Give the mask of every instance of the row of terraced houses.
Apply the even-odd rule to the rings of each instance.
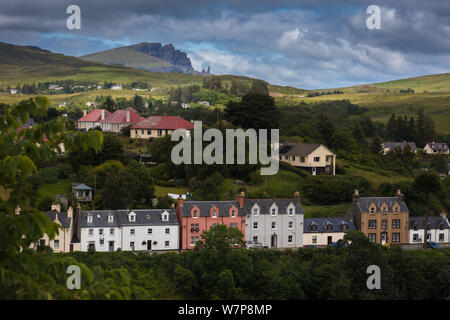
[[[218,224],[222,224],[239,229],[247,242],[259,243],[271,248],[295,248],[305,246],[325,246],[338,242],[350,230],[361,230],[373,243],[402,245],[423,243],[425,232],[425,217],[411,217],[400,190],[392,197],[360,197],[358,191],[354,190],[353,201],[345,215],[341,217],[317,218],[304,218],[300,197],[297,191],[291,199],[254,199],[246,198],[244,192],[237,196],[235,200],[223,201],[187,201],[179,198],[176,206],[166,209],[97,210],[83,211],[79,205],[74,211],[71,206],[66,212],[61,212],[60,207],[57,203],[46,213],[50,219],[61,225],[61,231],[52,241],[46,236],[34,245],[50,245],[55,252],[86,251],[93,247],[96,251],[134,250],[139,251],[173,251],[194,249],[196,242],[200,240],[202,232],[208,230]],[[450,225],[446,215],[428,217],[427,234],[427,241],[443,244],[450,243]]]

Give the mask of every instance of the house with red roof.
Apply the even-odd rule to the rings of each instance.
[[[111,113],[104,109],[94,109],[88,113],[87,110],[83,110],[83,117],[76,121],[76,128],[80,130],[84,130],[86,131],[92,129],[96,127],[101,127],[101,121],[105,119],[109,116],[111,115]]]
[[[102,109],[95,109],[88,113],[85,110],[83,117],[76,121],[76,128],[82,130],[86,130],[92,129],[96,127],[100,127],[103,132],[109,132],[120,133],[121,129],[124,127],[132,125],[144,120],[133,108],[126,108],[128,109],[118,110],[111,114],[111,113],[106,110]]]
[[[143,139],[163,137],[172,134],[173,131],[177,129],[183,129],[190,130],[194,128],[192,123],[178,116],[151,116],[132,126],[130,130],[130,137]]]

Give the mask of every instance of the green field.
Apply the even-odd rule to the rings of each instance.
[[[186,194],[189,190],[188,188],[182,187],[171,187],[155,186],[155,196],[159,197],[163,197],[168,195],[168,193],[181,194]]]
[[[44,184],[40,185],[37,191],[38,197],[41,198],[55,197],[57,195],[63,195],[67,194],[70,190],[71,182],[71,180],[61,180],[57,182],[50,184]]]

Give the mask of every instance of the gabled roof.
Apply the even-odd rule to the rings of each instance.
[[[373,203],[375,204],[377,213],[381,212],[381,208],[384,203],[386,204],[388,208],[388,212],[393,212],[393,206],[397,203],[399,204],[401,213],[402,212],[409,212],[409,211],[404,201],[399,197],[361,197],[357,204],[360,211],[361,212],[368,212],[369,210],[369,206]]]
[[[135,209],[133,210],[116,210],[117,214],[119,218],[119,222],[121,226],[148,226],[171,225],[178,225],[179,223],[176,215],[175,210],[169,209]],[[169,213],[169,221],[162,221],[162,213],[166,211]],[[135,221],[129,221],[128,216],[130,212],[135,212]]]
[[[81,118],[76,121],[81,122],[100,122],[101,120],[102,110],[104,110],[105,114],[105,119],[112,114],[108,111],[104,109],[94,109],[87,114]]]
[[[79,184],[74,187],[72,188],[75,190],[80,190],[80,191],[84,190],[88,191],[93,190],[92,188],[84,184]]]
[[[331,217],[327,218],[304,218],[304,226],[303,233],[320,233],[341,232],[355,230],[354,224],[349,218],[345,217]],[[344,223],[348,225],[348,229],[342,231],[340,226]],[[311,231],[310,225],[317,225],[317,231]],[[332,225],[332,230],[326,230],[326,225]]]
[[[210,209],[214,206],[218,208],[217,217],[226,217],[230,216],[229,209],[234,206],[238,209],[237,216],[245,216],[245,212],[244,209],[239,207],[239,203],[236,201],[184,201],[182,208],[182,214],[185,218],[191,216],[191,211],[195,206],[200,210],[199,215],[201,217],[210,217]]]
[[[294,199],[244,199],[244,207],[247,214],[251,214],[253,206],[256,204],[260,207],[260,214],[270,214],[270,209],[274,203],[278,208],[278,214],[287,214],[287,207],[292,203],[295,207],[295,214],[303,214],[302,208],[300,204],[296,203]]]
[[[53,223],[56,219],[57,216],[58,220],[63,228],[68,229],[70,226],[71,222],[71,218],[67,216],[67,212],[58,212],[55,210],[51,210],[53,211],[48,211],[44,212],[49,218]]]
[[[186,120],[178,116],[151,116],[143,120],[136,124],[131,127],[133,129],[160,129],[173,130],[181,128],[189,130],[194,128],[193,124]]]
[[[441,221],[443,223],[444,227],[444,229],[450,229],[449,221],[446,219],[440,216],[429,216],[428,218],[428,222],[430,225],[431,229],[439,229]],[[409,228],[411,231],[414,227],[414,223],[415,225],[417,222],[418,229],[424,229],[425,223],[425,217],[409,217]]]
[[[279,153],[283,155],[290,156],[307,156],[321,146],[325,147],[330,153],[334,155],[330,150],[321,144],[313,144],[295,143],[288,142],[284,143],[281,143]]]
[[[433,151],[438,152],[445,152],[449,151],[449,147],[446,142],[439,143],[441,142],[432,142],[425,144],[430,147]]]
[[[406,145],[409,145],[412,151],[418,150],[417,149],[415,142],[405,142],[407,141],[401,142],[391,142],[387,141],[382,143],[383,148],[393,149],[400,148],[402,149],[406,147]]]
[[[118,110],[106,117],[105,118],[105,119],[100,121],[100,122],[107,123],[127,123],[126,119],[126,114],[128,109],[130,111],[130,120],[128,123],[136,123],[142,121],[144,118],[140,116],[139,115],[133,108],[128,108],[124,109]]]

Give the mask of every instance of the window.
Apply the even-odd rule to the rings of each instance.
[[[413,230],[416,231],[418,230],[418,224],[415,222],[413,225]]]
[[[368,223],[368,228],[371,229],[376,229],[376,220],[369,220]]]
[[[236,228],[238,228],[238,223],[233,223],[233,227]]]
[[[216,225],[216,223],[214,223],[213,222],[212,227],[215,227]]]
[[[40,239],[39,244],[41,246],[45,246],[45,240],[44,239]]]
[[[274,216],[276,215],[276,208],[272,208],[271,211],[271,215]]]
[[[310,226],[310,230],[313,231],[317,231],[317,225],[315,224],[311,224]]]
[[[382,222],[382,227],[381,225],[382,229],[386,229],[387,227],[387,220],[383,219]]]
[[[342,223],[340,227],[341,227],[341,230],[348,230],[348,224],[346,223]]]
[[[290,221],[288,223],[288,228],[291,229],[293,228],[293,223],[294,222]]]
[[[112,215],[108,215],[108,222],[113,222],[113,216]]]
[[[151,135],[151,130],[147,130],[147,134],[150,135]]]
[[[375,213],[375,208],[373,207],[370,208],[370,213],[373,214]]]
[[[317,236],[312,236],[312,243],[315,244],[317,243]]]
[[[300,159],[301,162],[305,162],[305,156],[301,156]]]
[[[233,227],[233,223],[230,223],[229,227],[230,226],[231,229]]]
[[[289,208],[289,215],[293,215],[294,213],[294,208]]]
[[[271,224],[271,228],[274,229],[276,229],[276,222],[273,221]]]
[[[215,218],[217,217],[217,212],[218,211],[214,210],[212,212],[212,217]]]
[[[163,135],[162,134],[162,130],[160,129],[158,129],[157,134],[159,136]]]
[[[192,236],[191,237],[190,245],[193,246],[194,246],[197,241],[199,241],[199,237],[197,235],[196,237]]]
[[[292,235],[288,235],[288,243],[292,243],[293,241],[293,236]]]
[[[135,233],[135,229],[130,229],[130,235],[134,235]]]
[[[198,213],[197,210],[193,210],[193,218],[197,218]]]
[[[326,224],[326,228],[325,226],[326,231],[332,231],[333,229],[333,227],[331,223]]]
[[[418,234],[413,234],[413,242],[418,242],[419,241],[418,236]]]
[[[152,228],[148,228],[148,234],[152,234]]]
[[[103,228],[100,228],[99,231],[99,235],[103,235]]]
[[[392,228],[395,229],[399,229],[400,227],[400,219],[393,219],[392,222]]]
[[[253,242],[258,242],[258,236],[253,236]]]
[[[235,210],[232,210],[231,213],[231,217],[234,218],[236,214]]]
[[[167,213],[164,213],[162,217],[163,222],[164,221],[168,221],[169,216],[168,215]]]
[[[256,216],[258,215],[258,208],[254,208],[253,211],[253,215]]]
[[[253,222],[253,230],[257,230],[258,228],[258,222]]]
[[[320,162],[320,157],[314,157],[314,162]]]
[[[110,228],[110,235],[114,235],[114,231],[115,233],[114,229],[115,228]]]
[[[135,220],[135,214],[130,214],[129,216],[129,220],[130,222],[134,222]]]
[[[441,222],[439,225],[439,230],[444,230],[444,224]]]
[[[93,236],[94,234],[94,229],[89,229],[89,236]]]
[[[165,234],[170,234],[170,228],[165,228]]]
[[[376,242],[376,234],[374,233],[370,233],[369,232],[368,237],[371,242]]]
[[[400,233],[392,233],[392,242],[400,242]]]
[[[386,215],[387,211],[387,207],[383,207],[382,210],[382,214],[385,215]]]
[[[144,129],[142,129],[142,134],[144,134]]]
[[[170,241],[165,241],[165,247],[169,247],[170,243]]]
[[[87,217],[87,222],[91,223],[92,221],[92,217],[93,216],[89,215]]]
[[[55,249],[59,249],[59,240],[54,240],[54,247]]]
[[[104,238],[100,238],[100,245],[104,245]]]
[[[130,242],[130,246],[133,250],[134,248],[134,242]]]
[[[444,242],[445,238],[444,240],[444,233],[440,233],[439,236],[439,242]]]
[[[399,213],[399,207],[396,206],[394,209],[394,213],[397,214]]]

